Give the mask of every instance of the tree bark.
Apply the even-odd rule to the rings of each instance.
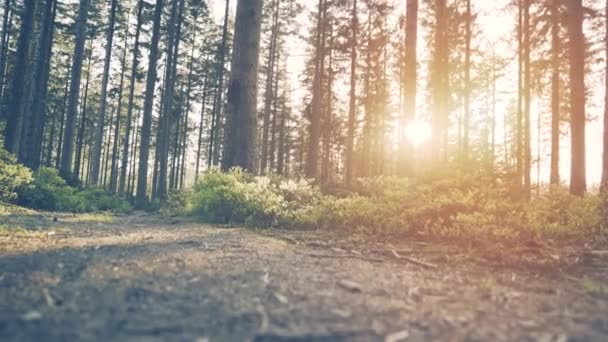
[[[135,84],[136,86],[139,64],[139,49],[141,28],[143,19],[142,18],[144,0],[139,0],[137,14],[137,24],[135,34],[135,39],[133,49],[133,55],[130,80],[129,93],[126,124],[122,150],[121,172],[120,172],[118,192],[122,195],[125,191],[125,187],[127,182],[127,166],[129,163],[129,153],[131,129],[133,120],[134,98]]]
[[[110,15],[107,31],[105,56],[101,87],[100,104],[97,119],[96,131],[93,154],[91,174],[91,184],[95,186],[99,181],[100,167],[103,139],[103,134],[105,126],[105,121],[107,98],[107,91],[109,80],[109,71],[112,55],[112,51],[116,16],[117,0],[112,0],[111,4]]]
[[[25,0],[23,9],[21,13],[21,26],[16,50],[15,63],[11,88],[12,92],[9,101],[4,137],[4,147],[8,151],[19,157],[20,151],[21,135],[23,130],[24,118],[25,115],[24,110],[26,105],[28,92],[28,76],[32,71],[28,72],[29,68],[30,50],[30,41],[33,33],[37,0]]]
[[[560,61],[559,57],[560,49],[559,33],[560,17],[560,0],[553,0],[551,10],[552,50],[551,54],[552,72],[551,84],[552,84],[551,106],[552,110],[551,129],[551,158],[550,181],[551,185],[559,185],[560,181],[559,169],[560,151],[560,79]]]
[[[317,180],[319,171],[318,164],[320,145],[321,129],[322,95],[323,79],[322,75],[323,71],[324,50],[323,52],[324,41],[322,32],[326,29],[324,23],[326,6],[324,0],[319,0],[317,20],[317,29],[314,76],[313,77],[313,86],[312,107],[310,115],[310,135],[307,158],[306,169],[306,177]]]
[[[143,112],[143,120],[141,130],[141,136],[136,199],[136,207],[142,209],[146,207],[148,203],[147,190],[148,186],[147,182],[148,178],[148,166],[150,142],[152,123],[152,114],[154,99],[155,86],[157,74],[156,66],[158,57],[158,50],[160,35],[160,29],[162,16],[163,0],[157,0],[155,10],[152,36],[150,48],[146,88],[145,93]]]
[[[349,104],[348,127],[347,136],[346,151],[345,182],[347,186],[352,185],[352,180],[354,172],[354,146],[356,122],[357,78],[356,72],[357,66],[357,42],[358,28],[357,5],[357,0],[353,0],[353,6],[351,16],[350,71],[350,81]]]
[[[255,162],[255,150],[257,134],[257,67],[258,69],[263,0],[239,0],[237,6],[231,76],[228,89],[227,104],[227,122],[225,140],[225,152],[223,156],[222,170],[228,170],[234,167],[240,167],[249,172],[254,172]]]
[[[605,39],[605,61],[606,65],[605,86],[604,120],[603,145],[603,167],[602,172],[601,191],[604,196],[608,195],[608,0],[606,1],[605,16],[605,24],[607,32]]]
[[[81,75],[81,71],[84,54],[88,16],[90,0],[80,0],[79,9],[76,25],[76,39],[74,49],[71,74],[70,87],[66,117],[66,125],[64,134],[60,167],[60,173],[66,179],[73,181],[71,172],[72,166],[74,142],[74,130],[79,98]]]
[[[25,149],[26,153],[23,158],[25,165],[33,169],[37,169],[40,165],[44,130],[44,124],[46,120],[46,101],[48,90],[48,84],[50,73],[50,62],[52,55],[55,19],[57,11],[57,0],[47,0],[43,17],[37,52],[35,71],[32,78],[32,88],[28,102],[31,103],[30,108],[26,108],[26,112],[29,112],[28,119],[25,123],[22,145],[26,147]]]
[[[585,39],[583,31],[583,9],[582,0],[568,0],[568,27],[569,35],[570,55],[571,119],[570,117],[571,133],[571,165],[570,188],[571,195],[582,196],[586,193],[586,177],[585,128],[586,123],[585,106]]]
[[[218,74],[218,84],[215,102],[213,106],[213,110],[211,124],[210,136],[208,156],[208,166],[213,165],[214,155],[219,155],[220,154],[215,152],[220,148],[216,144],[219,127],[223,105],[222,97],[224,90],[224,71],[228,33],[228,29],[229,9],[230,1],[226,0],[222,37],[222,44],[221,44],[217,68]]]

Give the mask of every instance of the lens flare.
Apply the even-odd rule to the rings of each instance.
[[[432,135],[432,131],[431,127],[427,122],[418,120],[414,120],[407,125],[405,131],[406,136],[409,141],[416,147],[420,146],[426,143],[431,139]]]

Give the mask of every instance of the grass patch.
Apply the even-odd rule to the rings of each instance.
[[[580,282],[580,286],[582,290],[591,295],[598,296],[608,296],[608,285],[595,280],[588,277],[584,277]]]
[[[30,232],[22,227],[18,226],[12,226],[6,225],[2,224],[4,225],[0,225],[0,236],[26,236],[30,234]]]
[[[90,223],[111,223],[114,219],[114,215],[107,213],[88,213],[84,214],[79,214],[72,217],[66,217],[61,219],[61,221],[69,222]]]

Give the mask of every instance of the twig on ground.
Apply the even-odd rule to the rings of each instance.
[[[437,268],[439,267],[435,264],[430,263],[413,258],[412,257],[402,256],[394,250],[393,249],[392,254],[398,259],[403,260],[423,267],[433,269]]]

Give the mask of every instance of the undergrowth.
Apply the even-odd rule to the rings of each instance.
[[[254,177],[239,170],[228,172],[209,171],[190,191],[173,193],[163,211],[174,215],[195,216],[207,222],[244,224],[252,226],[336,230],[346,232],[364,232],[368,234],[408,234],[474,241],[545,239],[594,239],[598,244],[606,240],[606,226],[603,222],[602,205],[598,196],[591,195],[581,198],[570,195],[566,190],[559,187],[548,189],[531,200],[523,199],[507,179],[480,173],[429,173],[414,181],[403,178],[389,177],[361,179],[349,195],[322,193],[320,189],[308,182],[283,179],[275,176],[265,177]]]

